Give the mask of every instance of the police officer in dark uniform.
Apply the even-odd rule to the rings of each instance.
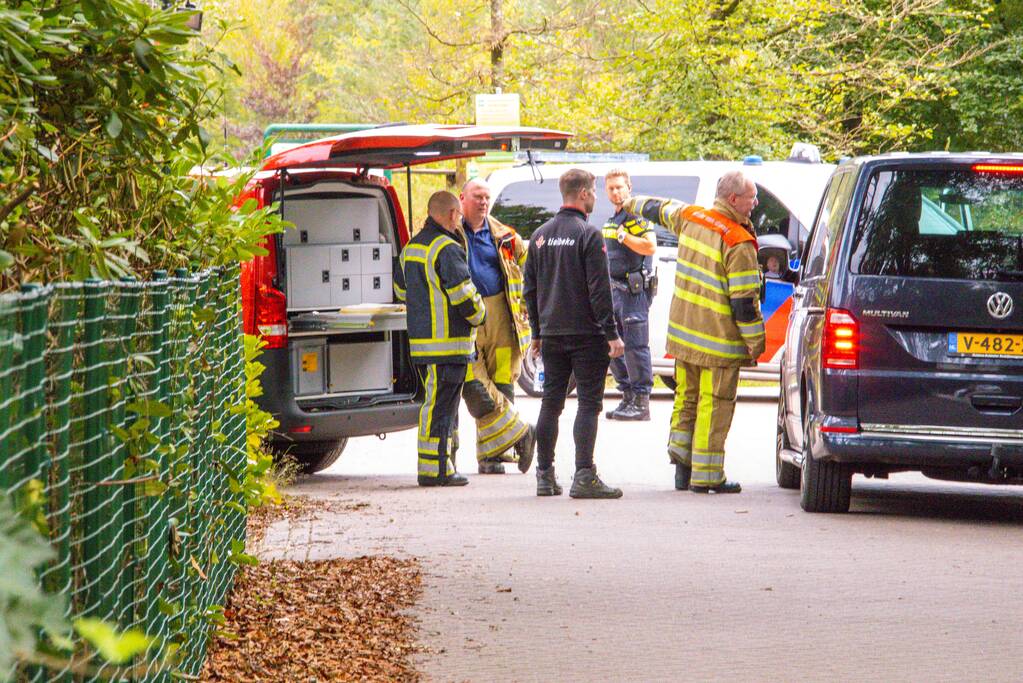
[[[628,173],[621,169],[614,169],[605,174],[605,191],[616,212],[604,225],[602,231],[607,251],[611,281],[615,322],[625,345],[625,354],[611,361],[611,371],[623,396],[619,406],[605,414],[608,419],[649,421],[649,398],[653,384],[652,364],[649,346],[649,310],[653,294],[653,255],[656,250],[656,236],[651,224],[641,217],[629,215],[623,209],[624,203],[630,198],[632,188]]]

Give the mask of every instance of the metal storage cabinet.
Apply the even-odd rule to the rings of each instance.
[[[365,273],[361,275],[362,301],[366,303],[391,303],[393,300],[393,278],[391,273],[369,274]]]
[[[327,364],[325,339],[321,339],[297,340],[292,341],[292,372],[294,376],[293,386],[295,387],[295,394],[300,396],[317,395],[325,393],[325,383]]]
[[[367,197],[324,198],[311,196],[306,199],[301,194],[294,196],[286,196],[284,203],[284,218],[295,224],[295,229],[284,230],[283,241],[286,246],[309,244],[370,243],[379,241],[380,229],[380,212],[378,203],[375,199]]]
[[[362,263],[362,256],[361,252],[362,248],[360,245],[335,245],[330,247],[330,268],[333,275],[358,275],[363,272]]]
[[[392,346],[389,334],[384,333],[381,341],[345,343],[331,343],[328,348],[329,362],[329,389],[330,393],[369,392],[378,392],[383,393],[392,391]]]
[[[392,271],[392,252],[391,245],[386,243],[371,244],[362,245],[358,247],[361,251],[361,272],[364,274],[376,274],[385,273],[390,274]]]
[[[322,246],[296,246],[286,249],[288,299],[288,309],[316,309],[332,307],[332,288],[334,284],[331,269],[331,255],[329,250]]]

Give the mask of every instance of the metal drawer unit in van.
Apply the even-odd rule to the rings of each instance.
[[[330,393],[374,393],[391,391],[393,370],[392,363],[392,349],[389,333],[379,333],[383,341],[372,341],[346,342],[342,339],[328,345],[329,372],[328,377],[328,389]]]
[[[361,303],[388,303],[392,301],[392,246],[385,242],[369,245],[345,244],[292,246],[287,249],[287,269],[289,310],[301,310],[334,308]]]
[[[393,375],[392,340],[390,332],[382,332],[369,335],[358,335],[360,339],[372,337],[372,341],[346,341],[343,334],[328,341],[322,337],[295,341],[292,346],[292,364],[295,395],[306,398],[355,393],[366,394],[391,392]]]
[[[282,241],[286,247],[301,245],[318,245],[377,243],[380,237],[380,211],[378,201],[372,198],[346,198],[342,201],[316,196],[305,198],[300,194],[288,198],[284,206],[284,218],[294,224],[296,228],[285,230]]]
[[[290,246],[287,251],[288,308],[294,310],[333,308],[362,302],[362,279],[359,247],[339,245]]]

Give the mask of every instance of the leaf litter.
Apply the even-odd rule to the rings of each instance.
[[[417,560],[375,556],[302,562],[287,560],[265,561],[256,566],[242,566],[224,609],[226,623],[214,634],[201,680],[213,682],[314,681],[420,681],[421,677],[414,667],[416,624],[409,612],[422,592],[422,574]],[[250,518],[250,543],[255,543],[270,524],[281,519],[298,520],[338,505],[338,501],[321,501],[292,497],[268,510],[258,508]],[[359,510],[366,506],[358,504],[341,508]]]

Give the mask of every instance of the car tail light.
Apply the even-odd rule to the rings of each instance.
[[[858,357],[860,342],[860,336],[858,323],[848,311],[830,308],[826,310],[825,321],[822,364],[825,368],[846,369],[856,369],[858,365]]]
[[[255,256],[252,260],[242,264],[241,273],[243,329],[248,334],[258,334],[264,339],[267,348],[287,348],[287,336],[286,296],[273,285],[277,277],[277,262],[276,243],[273,235],[267,235],[261,245],[268,253],[263,256]],[[249,190],[239,198],[239,202],[252,197],[262,204],[262,192],[260,188]]]
[[[287,347],[287,302],[282,291],[272,285],[277,275],[277,250],[271,235],[262,243],[269,255],[254,257],[252,261],[241,264],[241,317],[245,334],[259,334],[266,343],[266,349],[283,349]]]

